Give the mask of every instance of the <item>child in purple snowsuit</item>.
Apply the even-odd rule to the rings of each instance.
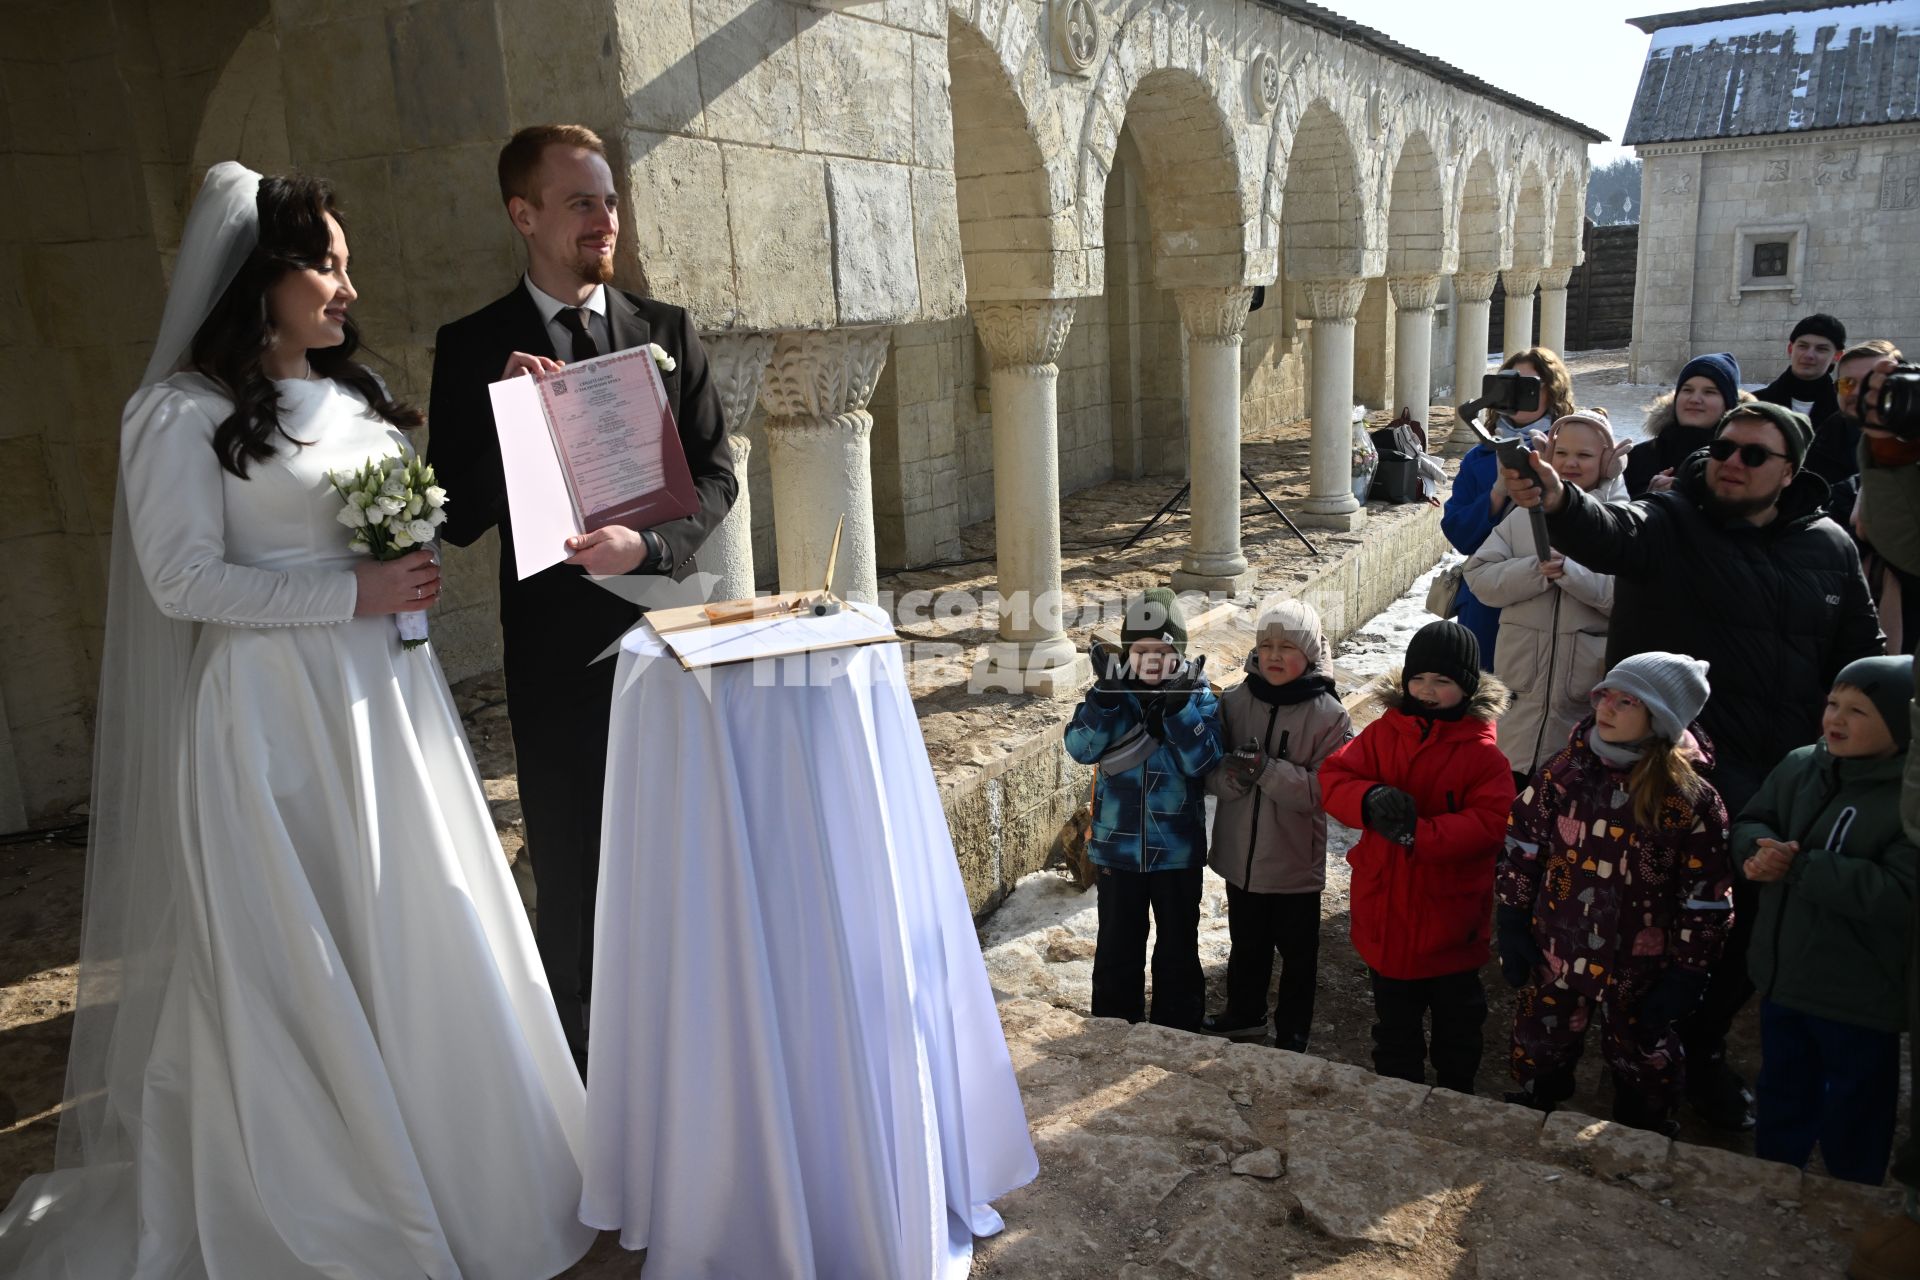
[[[1684,1082],[1684,1053],[1674,1023],[1697,1005],[1730,926],[1732,872],[1725,805],[1697,771],[1712,767],[1711,749],[1701,731],[1687,727],[1707,699],[1706,664],[1680,655],[1648,652],[1621,662],[1594,691],[1595,709],[1517,797],[1510,816],[1508,842],[1496,880],[1498,946],[1504,976],[1519,992],[1512,1038],[1511,1069],[1522,1090],[1508,1099],[1547,1110],[1570,1097],[1586,1030],[1596,1016],[1604,1021],[1603,1053],[1613,1076],[1615,1121],[1671,1134],[1670,1115]]]

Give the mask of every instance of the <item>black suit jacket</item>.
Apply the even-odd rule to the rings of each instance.
[[[472,314],[441,327],[437,339],[429,411],[429,459],[449,497],[442,535],[454,545],[468,546],[497,525],[500,530],[500,611],[509,691],[558,694],[599,684],[588,672],[593,660],[638,619],[639,609],[589,579],[581,567],[561,563],[520,581],[515,560],[506,487],[488,390],[515,351],[552,357],[556,354],[545,323],[523,281],[507,295]],[[675,369],[662,377],[700,504],[696,514],[654,526],[669,548],[672,576],[681,579],[693,570],[697,550],[730,509],[737,491],[719,393],[712,383],[706,355],[686,310],[607,288],[607,317],[615,351],[657,343],[675,360]]]

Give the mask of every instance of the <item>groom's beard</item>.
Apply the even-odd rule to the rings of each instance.
[[[613,254],[609,253],[603,255],[589,253],[581,256],[575,263],[576,273],[583,282],[590,285],[604,285],[610,283],[614,276]]]

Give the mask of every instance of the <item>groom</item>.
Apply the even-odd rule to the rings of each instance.
[[[439,329],[430,400],[430,459],[449,496],[444,536],[455,545],[468,546],[496,525],[500,530],[500,603],[509,714],[518,764],[519,792],[537,894],[536,938],[563,1028],[583,1074],[608,723],[615,663],[595,660],[640,616],[637,607],[591,581],[588,575],[663,574],[685,578],[703,541],[725,516],[736,495],[720,400],[691,320],[685,310],[609,287],[619,220],[613,176],[600,137],[580,125],[544,125],[520,130],[500,153],[499,181],[508,216],[527,244],[528,272],[503,298]],[[611,526],[568,540],[569,560],[520,581],[515,564],[507,496],[487,385],[508,376],[548,374],[568,362],[654,343],[674,361],[663,381],[699,500],[698,512],[645,530]]]

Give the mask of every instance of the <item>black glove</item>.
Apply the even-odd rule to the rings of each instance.
[[[1097,644],[1090,648],[1089,657],[1096,681],[1089,692],[1089,699],[1102,706],[1110,708],[1118,705],[1122,697],[1127,670],[1125,659],[1108,646]]]
[[[1496,911],[1496,941],[1503,976],[1511,988],[1526,986],[1536,970],[1545,966],[1545,956],[1533,938],[1531,913],[1527,908],[1500,904]]]
[[[1223,766],[1227,770],[1228,776],[1241,786],[1251,788],[1257,781],[1266,766],[1267,758],[1261,750],[1257,740],[1250,739],[1247,743],[1226,757]]]
[[[1698,1006],[1707,988],[1709,977],[1704,973],[1671,965],[1658,978],[1641,1004],[1636,1021],[1636,1027],[1642,1042],[1650,1042],[1661,1037],[1677,1022],[1691,1014]]]
[[[1193,692],[1205,686],[1204,671],[1205,660],[1203,656],[1190,662],[1185,662],[1173,673],[1156,686],[1139,694],[1143,710],[1143,724],[1148,734],[1164,741],[1165,718],[1178,714],[1185,707]]]
[[[1411,845],[1415,832],[1418,814],[1415,803],[1410,795],[1396,788],[1381,784],[1371,788],[1363,798],[1362,814],[1365,825],[1391,842],[1403,845]]]

